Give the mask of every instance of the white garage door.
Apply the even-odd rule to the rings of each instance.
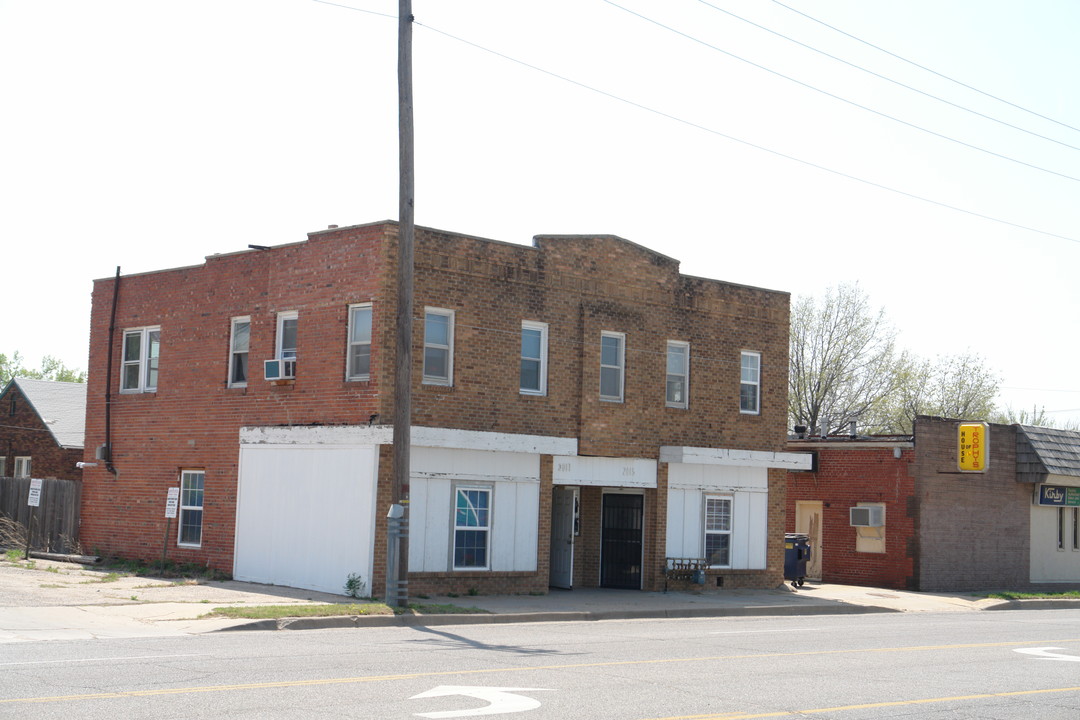
[[[241,445],[235,548],[234,577],[240,580],[344,594],[344,583],[352,572],[361,576],[366,585],[365,594],[370,594],[373,558],[374,514],[378,456],[377,447],[299,447]]]

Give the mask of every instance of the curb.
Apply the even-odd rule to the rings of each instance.
[[[1011,610],[1069,609],[1075,609],[1080,608],[1080,599],[1018,599],[1016,600],[999,600],[993,604],[987,604],[979,609],[988,611]]]
[[[587,622],[608,620],[705,618],[709,617],[800,616],[895,613],[901,610],[874,606],[852,605],[830,606],[814,606],[801,607],[781,606],[744,606],[718,609],[710,608],[635,610],[536,612],[492,614],[393,615],[341,616],[260,620],[219,629],[212,632],[329,629],[375,627],[424,627],[466,625],[553,622]]]

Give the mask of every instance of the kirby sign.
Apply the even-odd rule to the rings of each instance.
[[[1036,505],[1056,507],[1080,507],[1080,487],[1076,487],[1053,485],[1039,485],[1036,497]]]

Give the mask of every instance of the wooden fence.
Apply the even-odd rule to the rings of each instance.
[[[27,505],[31,480],[27,478],[0,478],[0,515],[31,529],[30,545],[32,550],[60,553],[72,553],[79,552],[78,542],[79,512],[81,493],[81,481],[54,479],[43,480],[39,507],[31,507]]]

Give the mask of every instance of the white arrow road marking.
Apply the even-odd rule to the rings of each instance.
[[[1067,661],[1080,662],[1080,656],[1070,655],[1052,652],[1054,650],[1062,650],[1065,648],[1051,647],[1040,647],[1036,648],[1015,649],[1015,652],[1031,655],[1043,659]]]
[[[435,718],[448,718],[500,714],[526,711],[540,707],[541,703],[534,699],[512,693],[524,691],[531,692],[545,690],[536,688],[503,688],[456,686],[439,686],[433,689],[414,696],[410,699],[460,695],[477,698],[488,702],[488,706],[469,710],[416,713],[418,717]]]

